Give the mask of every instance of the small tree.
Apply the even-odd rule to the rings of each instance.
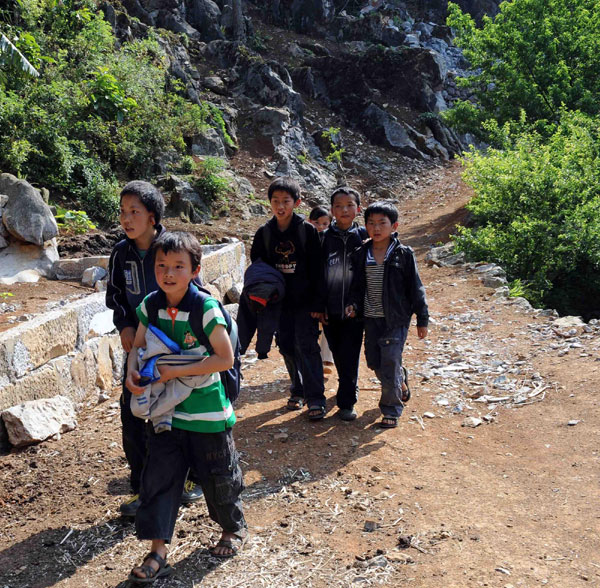
[[[525,112],[527,124],[539,121],[557,122],[561,108],[595,114],[600,112],[600,5],[599,0],[507,0],[500,5],[500,13],[493,19],[484,16],[481,28],[477,28],[471,16],[462,12],[457,4],[449,2],[447,23],[456,33],[455,43],[464,50],[465,55],[476,74],[459,80],[459,84],[473,90],[477,104],[460,100],[446,116],[447,121],[463,130],[480,131],[482,120],[496,119],[500,125],[507,121],[519,119],[521,108]]]
[[[15,68],[30,76],[38,77],[39,73],[26,58],[4,34],[0,33],[0,69],[9,68]]]

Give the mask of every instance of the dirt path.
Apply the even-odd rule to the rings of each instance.
[[[412,372],[413,397],[397,430],[385,431],[378,427],[377,386],[367,366],[361,366],[359,419],[347,424],[334,418],[335,408],[322,423],[308,423],[305,415],[283,411],[287,375],[277,351],[261,362],[246,361],[245,385],[235,432],[245,471],[247,517],[253,534],[242,555],[225,563],[210,559],[205,548],[217,535],[203,504],[181,509],[170,556],[176,575],[155,585],[165,587],[230,586],[394,586],[400,584],[423,587],[538,586],[570,587],[600,585],[600,542],[598,470],[600,420],[597,395],[600,361],[598,330],[592,329],[564,354],[564,340],[550,328],[551,320],[498,300],[465,268],[428,268],[422,260],[428,243],[441,241],[459,218],[468,195],[455,167],[433,171],[409,200],[402,202],[401,237],[417,249],[434,321],[426,342],[410,337],[405,360]],[[127,490],[127,469],[121,450],[116,390],[112,400],[81,413],[79,428],[65,437],[0,458],[0,588],[124,587],[129,568],[139,562],[146,549],[134,538],[132,525],[117,518],[117,508]],[[511,379],[543,382],[547,387],[545,400],[519,408],[491,407],[468,399],[478,387],[477,374],[455,372],[456,365],[471,365],[477,360]],[[467,416],[487,416],[491,420],[474,429],[460,426]],[[328,381],[328,407],[334,407],[334,377]]]

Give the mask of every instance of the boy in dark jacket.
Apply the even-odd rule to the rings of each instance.
[[[418,273],[415,256],[411,248],[401,244],[395,232],[398,226],[398,211],[391,203],[377,201],[365,210],[365,225],[370,238],[352,257],[355,273],[351,290],[350,302],[345,311],[350,318],[359,315],[365,316],[365,353],[368,367],[374,370],[382,385],[382,392],[379,405],[383,416],[381,426],[385,428],[395,428],[404,406],[409,397],[408,387],[404,383],[406,372],[402,367],[402,354],[413,312],[417,317],[417,334],[421,339],[427,336],[428,310],[424,288]]]
[[[363,319],[347,317],[345,313],[353,275],[350,259],[351,253],[361,246],[367,235],[366,229],[353,221],[360,210],[360,197],[357,191],[347,186],[342,186],[335,189],[331,196],[331,210],[335,220],[323,234],[322,252],[324,263],[324,282],[326,306],[326,319],[324,323],[324,331],[331,350],[338,375],[338,388],[336,398],[339,418],[347,421],[354,420],[357,416],[354,406],[358,399],[358,372],[363,334]]]
[[[284,359],[292,383],[290,396],[287,406],[288,410],[300,410],[305,402],[308,406],[310,420],[321,420],[325,414],[325,401],[322,364],[318,342],[319,330],[317,319],[323,317],[323,309],[318,296],[318,286],[321,273],[321,254],[319,237],[315,228],[293,212],[300,203],[300,186],[290,177],[281,177],[273,181],[267,191],[274,217],[260,228],[255,235],[251,250],[252,263],[259,258],[284,274],[285,290],[278,332],[277,342]]]
[[[154,269],[154,255],[150,250],[152,244],[164,230],[160,223],[165,207],[163,196],[156,187],[147,182],[136,180],[125,185],[120,194],[120,224],[127,237],[115,245],[109,260],[109,273],[106,296],[106,306],[113,311],[113,321],[119,332],[124,351],[128,354],[132,348],[139,321],[135,311],[145,296],[158,289]],[[131,470],[130,477],[133,496],[119,507],[123,516],[134,516],[140,504],[139,496],[141,475],[146,453],[146,441],[145,422],[132,415],[130,407],[131,393],[124,385],[121,400],[122,442],[125,455]],[[188,482],[182,501],[186,503],[193,502],[203,496],[200,487]]]

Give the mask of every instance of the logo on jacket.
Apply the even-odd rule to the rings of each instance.
[[[275,263],[275,268],[284,273],[289,273],[287,274],[295,273],[296,263],[295,259],[290,260],[290,256],[294,255],[296,251],[295,244],[291,241],[287,241],[281,242],[275,247],[275,252],[279,257],[280,261]]]
[[[126,266],[124,270],[124,274],[126,285],[127,291],[134,295],[139,295],[141,292],[139,276],[138,271],[138,267],[135,261],[126,261]]]

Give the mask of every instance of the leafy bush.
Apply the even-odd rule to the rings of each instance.
[[[470,88],[477,98],[477,105],[460,100],[445,116],[446,120],[463,131],[468,130],[485,137],[481,124],[483,120],[495,119],[501,125],[508,121],[519,119],[521,109],[525,110],[526,122],[544,121],[557,122],[562,108],[596,114],[600,111],[600,78],[597,74],[600,69],[600,5],[597,0],[513,0],[500,3],[500,13],[493,19],[484,16],[481,28],[477,28],[471,16],[463,13],[456,3],[448,3],[448,24],[456,33],[455,43],[462,47],[476,74],[458,81],[462,86]]]
[[[341,163],[343,154],[345,150],[340,143],[340,127],[329,127],[328,129],[322,132],[322,138],[328,142],[328,150],[329,152],[326,157],[326,161],[331,162]]]
[[[227,179],[219,175],[225,168],[225,162],[221,159],[217,157],[208,157],[198,164],[198,171],[193,180],[193,186],[199,194],[206,202],[213,203],[224,197],[230,188],[230,184]]]
[[[69,233],[81,234],[96,228],[96,227],[90,220],[86,212],[78,210],[68,210],[58,206],[56,206],[57,212],[55,217],[58,227],[63,231]]]
[[[535,131],[513,134],[509,123],[502,128],[504,149],[491,149],[485,154],[472,149],[464,159],[466,180],[477,194],[468,206],[477,225],[473,228],[460,228],[456,238],[457,246],[472,259],[483,259],[498,263],[505,268],[510,280],[519,279],[535,304],[541,303],[567,313],[586,314],[590,309],[597,308],[600,293],[600,118],[565,112],[555,132],[547,140]]]

